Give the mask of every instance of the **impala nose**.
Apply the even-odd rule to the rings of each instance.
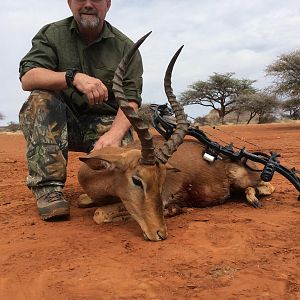
[[[159,240],[165,240],[167,237],[167,232],[165,231],[157,231],[157,235],[159,238]]]
[[[156,234],[151,234],[143,232],[144,239],[148,241],[161,241],[166,239],[167,237],[167,231],[165,230],[160,230],[155,233]]]

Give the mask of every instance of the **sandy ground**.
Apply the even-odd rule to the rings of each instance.
[[[241,199],[234,199],[220,206],[201,209],[191,209],[186,214],[167,219],[169,235],[167,240],[155,243],[144,241],[139,227],[133,220],[101,225],[95,224],[92,219],[94,208],[84,209],[77,208],[77,198],[82,192],[77,181],[77,171],[80,164],[78,159],[79,153],[71,153],[68,168],[68,179],[64,193],[71,204],[71,219],[63,222],[43,222],[38,217],[35,204],[30,192],[24,184],[26,175],[25,142],[21,135],[0,134],[0,272],[0,299],[29,299],[33,300],[64,299],[74,300],[93,299],[300,299],[300,204],[297,200],[298,192],[281,174],[274,176],[273,183],[276,188],[276,192],[262,200],[263,208],[257,209],[250,207]],[[261,146],[266,152],[268,148],[282,153],[281,161],[284,166],[300,168],[300,124],[277,124],[270,125],[226,126],[215,129],[207,128],[213,135],[242,146],[244,139]],[[254,145],[245,144],[248,149],[257,150]]]

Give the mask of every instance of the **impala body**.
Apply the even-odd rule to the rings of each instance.
[[[175,116],[176,122],[176,128],[168,141],[154,140],[148,129],[148,127],[129,105],[125,99],[122,84],[123,77],[131,57],[136,50],[146,37],[146,36],[137,42],[134,46],[124,57],[115,73],[113,84],[113,90],[120,107],[138,134],[140,144],[131,145],[125,148],[106,148],[95,151],[84,157],[80,158],[84,163],[79,170],[78,177],[80,183],[88,197],[85,203],[94,202],[100,202],[106,199],[117,200],[121,202],[100,208],[95,212],[94,219],[97,223],[104,221],[109,221],[128,213],[138,222],[146,239],[154,241],[164,240],[167,236],[167,230],[164,215],[169,216],[180,213],[181,207],[188,206],[201,207],[221,203],[228,199],[232,190],[244,190],[247,200],[255,207],[261,205],[254,194],[270,194],[273,190],[272,185],[262,183],[257,172],[249,171],[241,161],[233,162],[226,158],[217,161],[212,164],[202,159],[203,147],[199,142],[184,140],[189,125],[182,107],[176,100],[171,87],[171,75],[174,64],[182,48],[179,49],[170,62],[165,74],[165,91]]]
[[[164,216],[171,216],[181,213],[182,207],[202,207],[220,204],[226,201],[230,196],[231,192],[236,191],[243,192],[248,202],[255,207],[260,207],[260,202],[255,195],[270,195],[274,189],[271,184],[261,181],[259,172],[254,172],[247,168],[241,161],[233,162],[228,158],[219,159],[212,163],[202,159],[203,147],[198,141],[185,140],[169,160],[167,164],[143,165],[139,162],[141,154],[137,144],[126,148],[107,148],[96,151],[81,159],[84,163],[79,170],[79,182],[92,202],[99,203],[107,198],[115,198],[123,203],[125,210],[118,203],[98,209],[95,214],[97,223],[101,222],[99,218],[103,221],[109,221],[129,213],[139,224],[144,234],[145,238],[154,241],[167,238],[167,231]],[[162,140],[157,138],[156,143],[161,144]],[[250,166],[255,169],[254,164]],[[104,214],[106,219],[102,218]]]

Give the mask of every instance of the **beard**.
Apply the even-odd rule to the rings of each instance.
[[[82,27],[82,28],[89,29],[93,29],[98,27],[100,23],[100,20],[98,16],[94,15],[90,15],[87,19],[86,16],[81,16],[79,22]]]
[[[97,14],[97,11],[93,9],[85,8],[80,11],[80,17],[79,22],[82,27],[86,29],[94,29],[98,27],[100,23],[100,19]]]

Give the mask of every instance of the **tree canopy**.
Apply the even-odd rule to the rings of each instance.
[[[263,123],[277,112],[277,110],[280,105],[279,101],[275,95],[271,95],[261,92],[250,94],[244,94],[238,97],[237,98],[234,107],[237,114],[245,112],[249,112],[249,118],[246,124],[249,124],[254,117],[258,117],[258,123]]]
[[[191,85],[190,85],[188,90],[184,92],[180,95],[180,102],[184,105],[199,104],[203,106],[210,107],[217,111],[222,122],[223,122],[225,115],[235,110],[234,104],[238,96],[242,94],[255,93],[255,88],[251,85],[256,81],[254,80],[233,78],[234,73],[227,73],[223,74],[215,73],[210,76],[208,81],[198,81]]]
[[[297,50],[290,53],[281,55],[276,61],[269,65],[266,69],[266,74],[269,76],[273,76],[274,78],[272,89],[275,93],[282,95],[287,95],[293,97],[300,97],[300,50]]]
[[[300,120],[300,98],[290,98],[292,99],[288,99],[282,102],[281,107],[284,113],[283,114],[284,117],[287,117],[293,120]]]

